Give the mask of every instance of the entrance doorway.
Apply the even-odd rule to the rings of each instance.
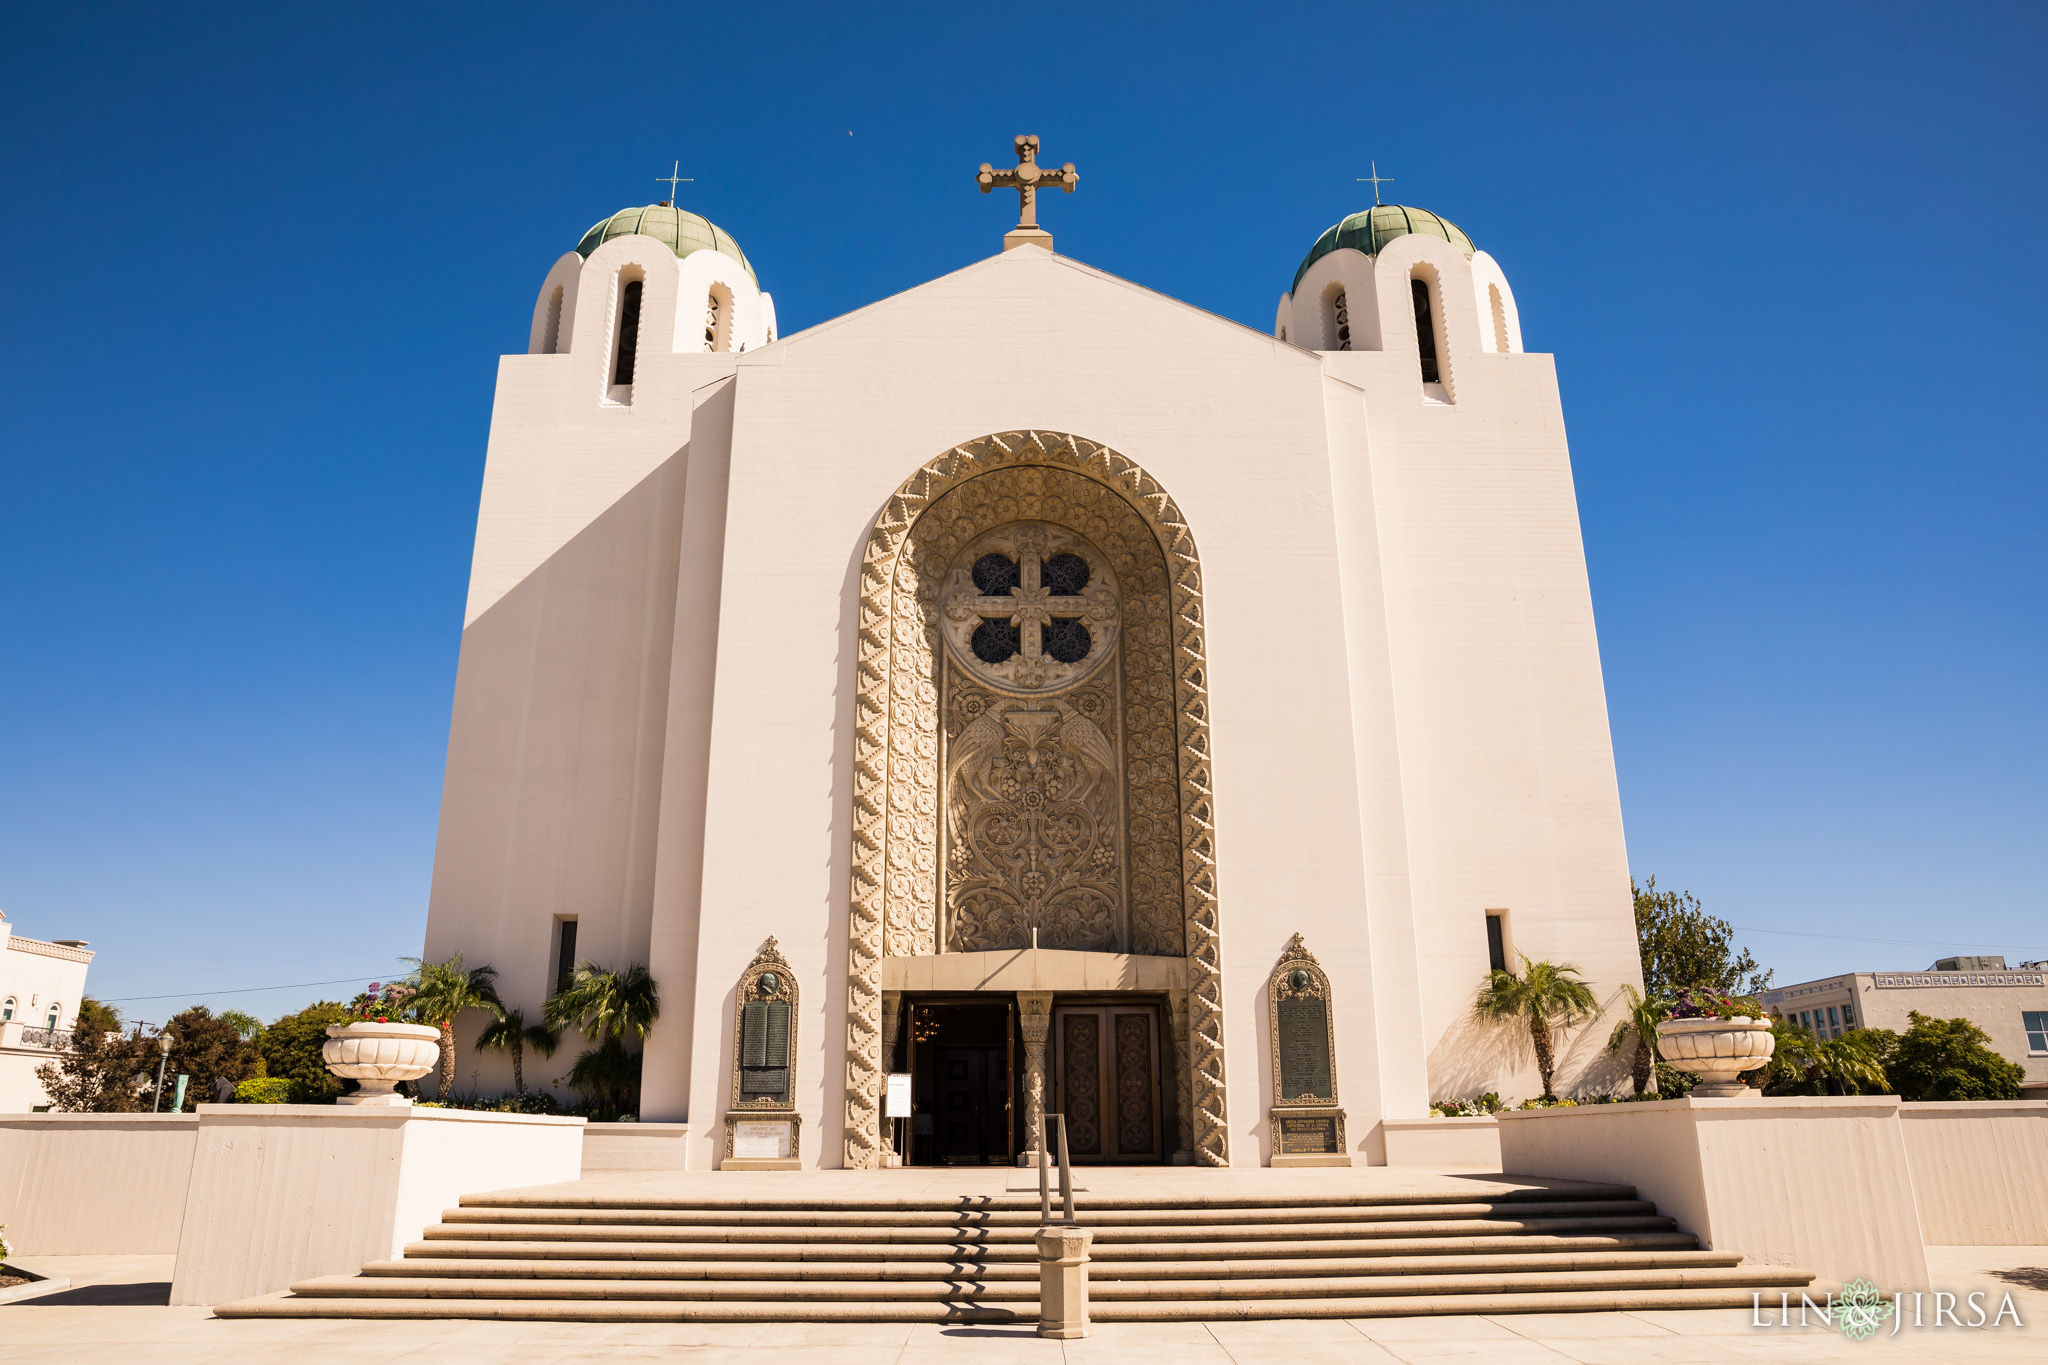
[[[1055,1006],[1053,1026],[1054,1077],[1049,1107],[1065,1113],[1070,1157],[1076,1163],[1138,1163],[1163,1160],[1158,1007],[1150,1004],[1120,1005]]]
[[[1005,1165],[1014,1161],[1013,1000],[963,1002],[917,1001],[911,1006],[908,1066],[912,1075],[913,1110],[908,1160],[914,1165]]]

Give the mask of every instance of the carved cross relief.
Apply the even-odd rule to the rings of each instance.
[[[1007,691],[1035,692],[1073,685],[1095,671],[1112,655],[1121,614],[1116,580],[1105,559],[1076,535],[1047,523],[1021,522],[1002,527],[977,539],[960,555],[946,581],[943,597],[946,641],[956,660],[971,674]]]

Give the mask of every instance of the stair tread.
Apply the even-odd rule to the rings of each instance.
[[[314,1298],[269,1296],[220,1305],[213,1311],[220,1318],[428,1319],[453,1318],[548,1321],[683,1322],[687,1321],[1000,1323],[1036,1321],[1035,1307],[969,1306],[946,1303],[848,1303],[785,1301],[659,1302],[641,1301]],[[1484,1314],[1518,1312],[1562,1312],[1749,1307],[1750,1291],[1740,1288],[1674,1288],[1654,1290],[1385,1296],[1346,1298],[1245,1300],[1228,1299],[1106,1303],[1090,1310],[1095,1321],[1211,1321]]]
[[[445,1239],[407,1244],[406,1257],[613,1259],[646,1261],[721,1260],[771,1260],[800,1261],[929,1259],[952,1262],[964,1259],[1036,1261],[1036,1248],[1029,1241],[973,1246],[885,1244],[725,1243],[699,1244],[681,1243],[515,1240],[458,1241]],[[1242,1243],[1215,1241],[1172,1243],[1111,1244],[1091,1250],[1093,1261],[1163,1258],[1380,1255],[1426,1252],[1554,1251],[1603,1249],[1696,1248],[1696,1237],[1673,1230],[1651,1230],[1619,1234],[1562,1236],[1523,1234],[1468,1238],[1328,1239]]]
[[[1035,1203],[1029,1208],[952,1210],[826,1210],[803,1213],[754,1208],[725,1210],[704,1207],[650,1210],[624,1209],[601,1206],[557,1207],[515,1205],[443,1210],[443,1225],[507,1223],[630,1226],[750,1226],[863,1228],[870,1226],[1035,1228],[1041,1212]],[[1637,1199],[1547,1201],[1481,1201],[1423,1206],[1381,1206],[1342,1204],[1307,1204],[1249,1209],[1087,1209],[1090,1227],[1214,1225],[1267,1222],[1413,1222],[1504,1216],[1519,1220],[1542,1217],[1653,1216],[1654,1204]]]
[[[707,1210],[721,1212],[776,1211],[802,1214],[843,1211],[937,1210],[950,1212],[1018,1209],[1034,1211],[1040,1206],[1037,1191],[991,1196],[868,1198],[820,1196],[800,1198],[754,1197],[698,1197],[686,1199],[587,1192],[553,1195],[528,1189],[465,1195],[458,1202],[464,1208],[510,1207],[672,1210]],[[1204,1197],[1087,1195],[1086,1203],[1091,1211],[1134,1209],[1186,1210],[1271,1209],[1331,1206],[1374,1207],[1594,1199],[1637,1199],[1637,1192],[1632,1185],[1597,1182],[1557,1182],[1561,1188],[1526,1186],[1497,1191],[1480,1201],[1469,1191],[1414,1191],[1304,1199],[1300,1194]]]
[[[1162,1281],[1108,1280],[1090,1283],[1091,1301],[1302,1297],[1306,1298],[1704,1287],[1804,1286],[1812,1277],[1783,1267],[1736,1266],[1596,1270],[1519,1270],[1472,1274],[1367,1275]],[[395,1298],[469,1298],[565,1300],[760,1300],[781,1296],[791,1300],[1037,1302],[1039,1286],[1030,1280],[965,1286],[945,1279],[903,1282],[841,1281],[799,1283],[788,1281],[503,1280],[328,1276],[293,1284],[294,1295]]]
[[[689,1280],[742,1280],[1037,1279],[1036,1258],[985,1263],[957,1260],[843,1261],[669,1261],[419,1258],[371,1262],[363,1267],[363,1275],[415,1278]],[[1129,1262],[1091,1262],[1091,1281],[1136,1281],[1211,1276],[1333,1276],[1353,1273],[1406,1274],[1434,1271],[1475,1274],[1508,1269],[1576,1270],[1679,1266],[1735,1266],[1742,1260],[1736,1253],[1674,1248],[1642,1251],[1590,1251],[1534,1254],[1447,1254],[1401,1257],[1143,1259]]]
[[[992,1228],[730,1226],[717,1224],[647,1226],[608,1224],[440,1223],[425,1230],[426,1240],[584,1240],[713,1243],[999,1243],[1030,1244],[1037,1225]],[[1238,1224],[1217,1230],[1218,1240],[1304,1239],[1308,1235],[1331,1238],[1468,1235],[1522,1231],[1661,1230],[1674,1227],[1673,1219],[1658,1214],[1583,1218],[1473,1219],[1439,1222],[1355,1222],[1303,1225],[1295,1223]],[[1185,1239],[1194,1228],[1148,1224],[1101,1228],[1096,1235],[1097,1246]]]

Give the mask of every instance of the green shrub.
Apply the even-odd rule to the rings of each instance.
[[[329,1103],[346,1089],[340,1080],[327,1071],[322,1054],[327,1024],[350,1022],[349,1009],[335,1002],[323,1001],[281,1018],[267,1026],[258,1044],[269,1077],[298,1081],[304,1103]]]
[[[303,1085],[287,1076],[246,1079],[237,1085],[234,1092],[236,1103],[254,1104],[304,1103]]]

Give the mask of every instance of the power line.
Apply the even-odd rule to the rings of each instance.
[[[192,991],[140,997],[115,998],[102,1001],[101,1003],[132,1003],[146,1001],[170,999],[189,999],[199,997],[249,993],[359,982],[366,981],[361,975],[327,981],[303,983],[293,983],[264,987],[223,990]]]
[[[1741,933],[1758,933],[1819,938],[1864,943],[1876,943],[1939,948],[1955,948],[1959,946],[1973,946],[1971,941],[1936,941],[1904,940],[1857,935],[1847,935],[1736,926],[1730,926]],[[2018,952],[2048,952],[2048,948],[2039,945],[1987,944],[1976,940],[1973,945],[1999,947]]]
[[[387,953],[371,951],[359,953],[337,954],[332,953],[289,959],[233,964],[217,963],[208,965],[207,970],[239,970],[301,964],[307,962],[323,962],[328,963],[353,957],[359,959],[374,957],[399,961],[404,955],[395,952]],[[103,982],[188,974],[194,969],[186,967],[143,972],[130,972],[98,975],[95,979]]]

